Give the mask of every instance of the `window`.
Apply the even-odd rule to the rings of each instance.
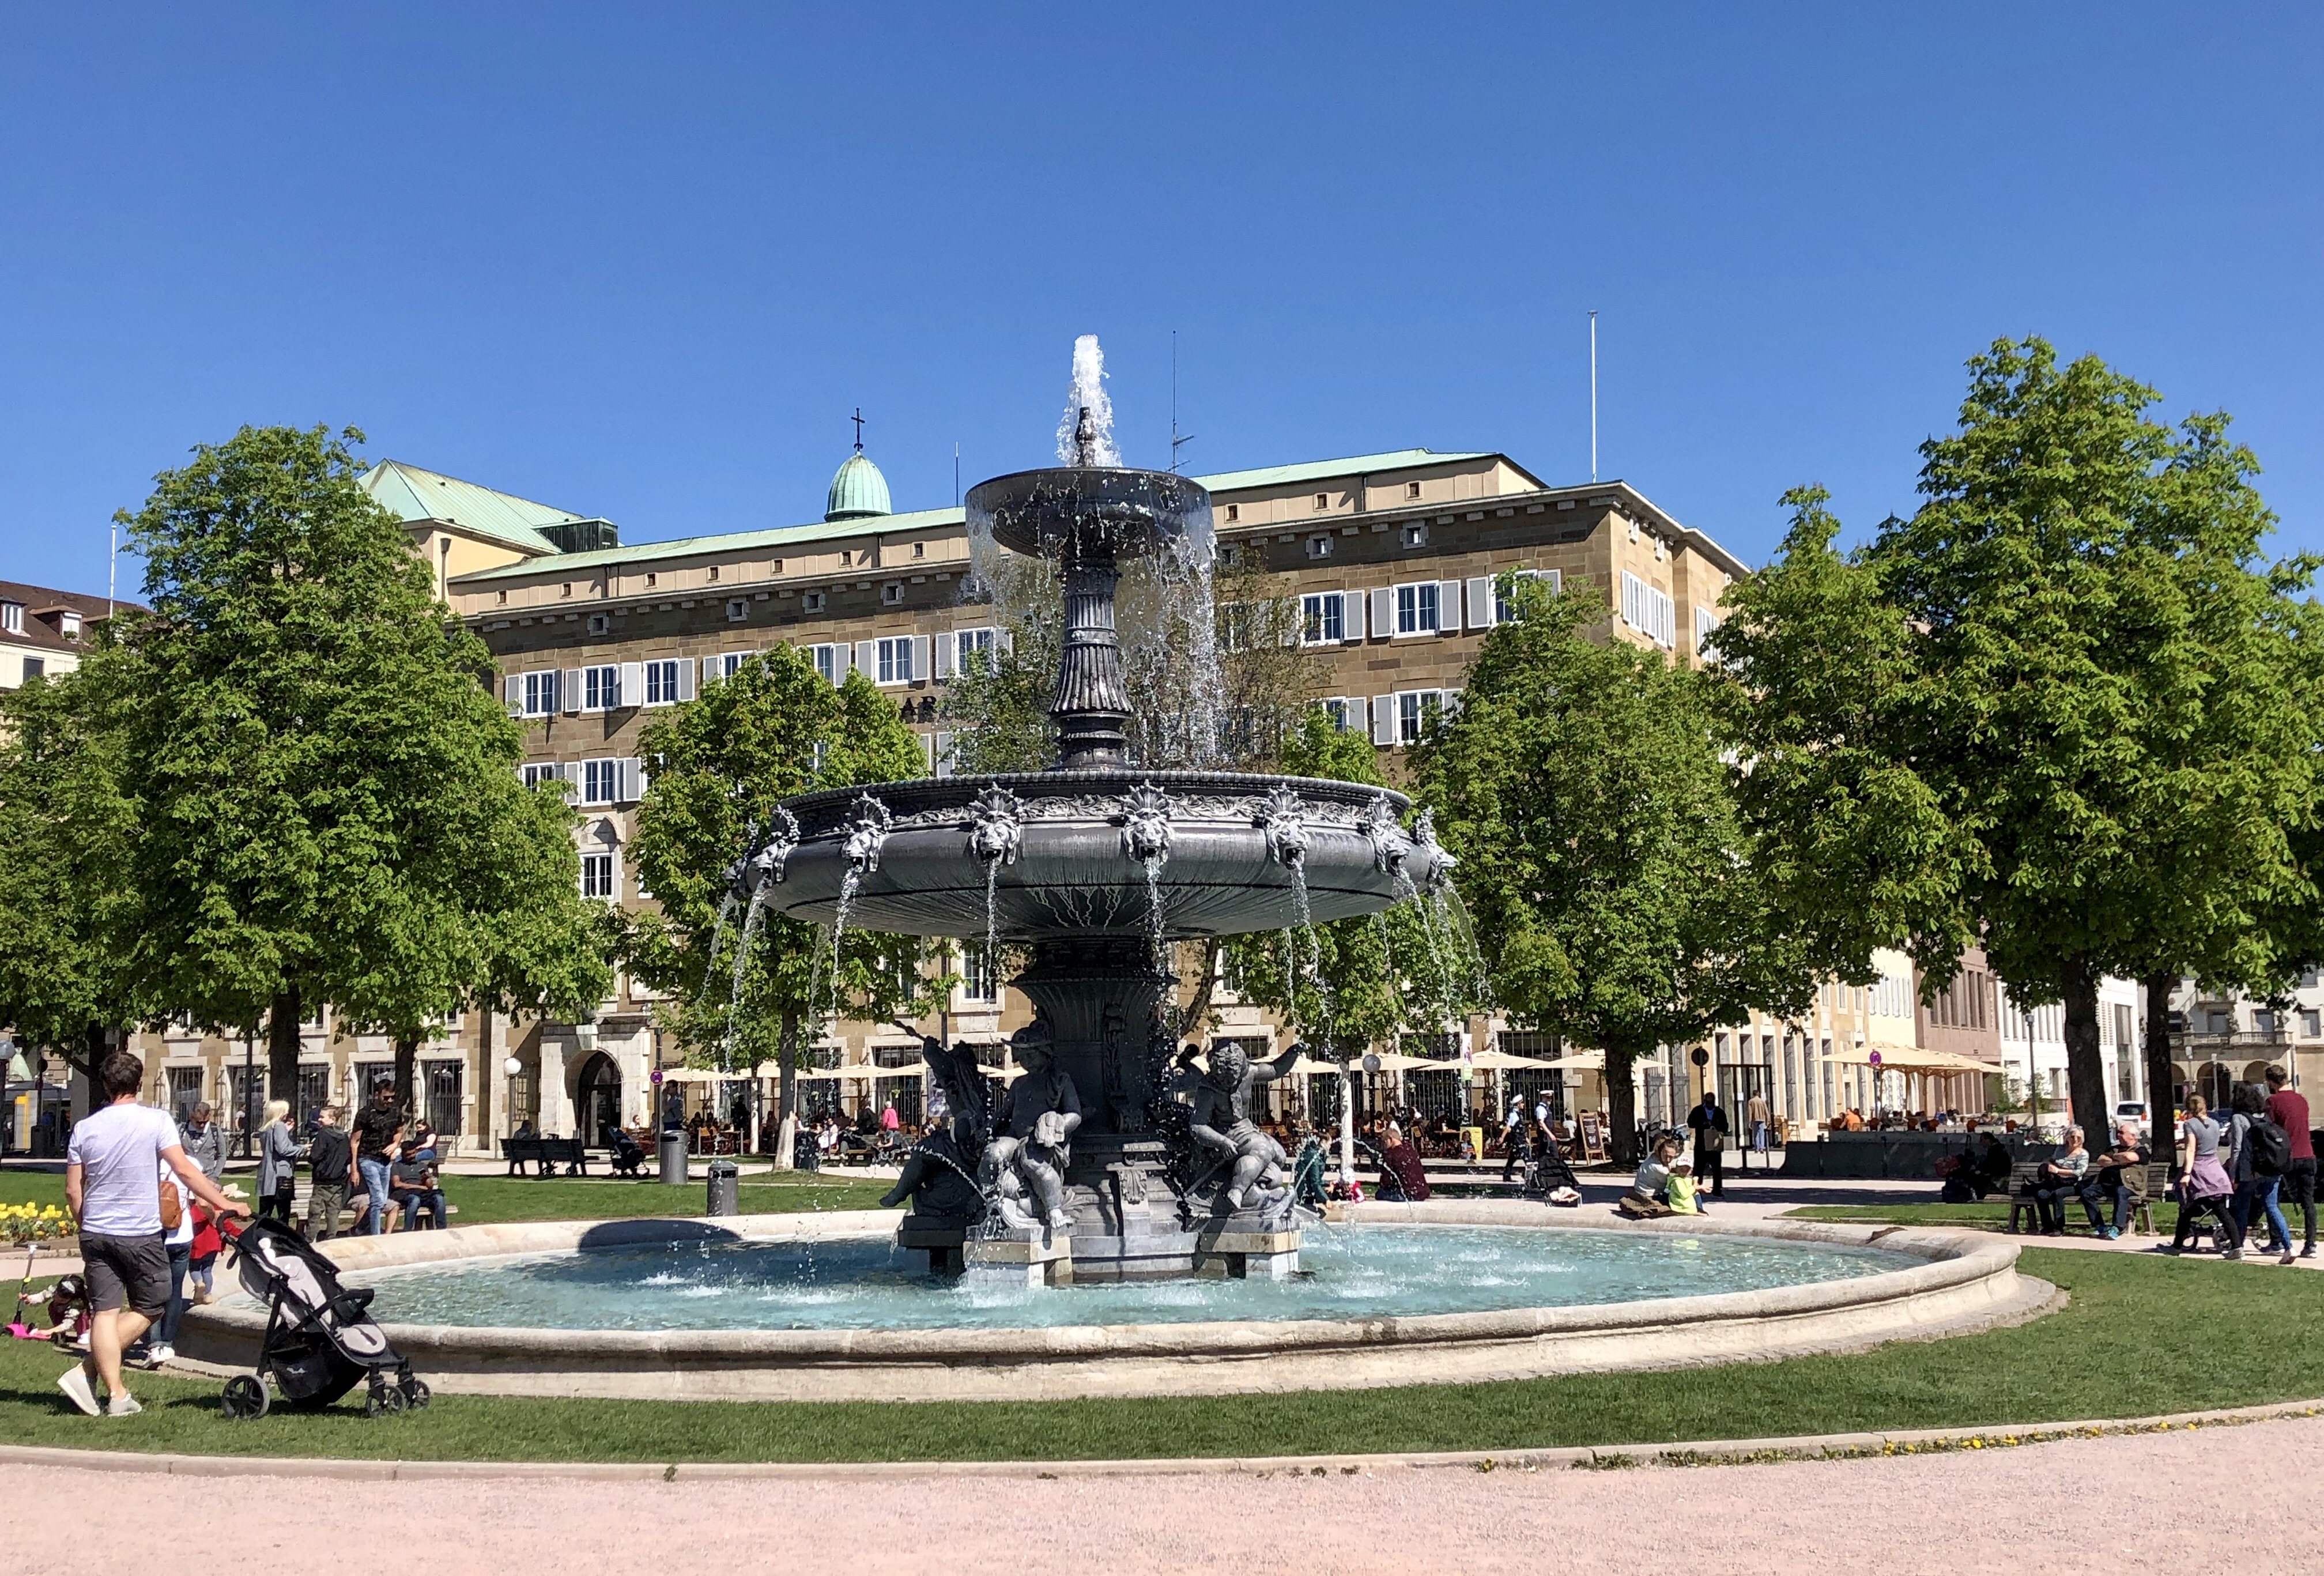
[[[1231,569],[1240,567],[1241,560],[1241,548],[1238,545],[1226,545],[1220,549],[1221,563],[1225,567]]]
[[[720,579],[720,566],[715,565],[708,567],[706,578],[708,584],[717,584]]]
[[[573,587],[570,582],[562,584],[560,593],[561,597],[569,598],[572,594]]]
[[[1313,511],[1318,512],[1326,512],[1330,506],[1330,493],[1320,492],[1313,495]]]
[[[552,669],[528,673],[521,676],[521,714],[530,718],[552,715],[558,710],[558,671]]]
[[[844,567],[853,566],[853,549],[844,549],[840,551],[839,559],[841,567]]]
[[[618,668],[612,664],[582,668],[582,703],[580,710],[584,712],[597,712],[617,708],[621,704]]]
[[[1674,607],[1670,596],[1627,570],[1621,574],[1621,614],[1626,622],[1666,650],[1674,647]]]
[[[729,622],[738,622],[746,621],[749,613],[749,604],[746,599],[737,598],[729,600],[726,604],[726,616]]]
[[[704,671],[706,681],[713,682],[733,677],[756,653],[746,651],[725,652],[705,659]]]
[[[899,605],[904,599],[904,585],[899,582],[892,582],[882,585],[881,594],[883,605]]]
[[[1355,703],[1345,697],[1328,697],[1317,703],[1330,718],[1335,730],[1346,733],[1354,724],[1351,720]]]
[[[650,589],[656,586],[658,583],[658,572],[650,571],[645,574],[645,583],[647,587]]]
[[[1695,647],[1699,655],[1709,660],[1716,656],[1713,637],[1720,621],[1715,612],[1710,608],[1697,607],[1695,611]]]
[[[1548,592],[1554,596],[1562,590],[1562,571],[1517,570],[1508,576],[1510,584],[1505,585],[1500,576],[1489,582],[1492,603],[1492,623],[1496,625],[1514,621],[1516,609],[1512,600],[1515,580],[1537,580],[1545,582]]]
[[[912,557],[916,559],[925,558],[925,542],[914,542],[912,546]]]
[[[505,589],[502,589],[497,592],[497,605],[506,606],[508,599],[508,594]]]
[[[558,765],[553,762],[527,762],[519,768],[523,785],[530,789],[545,783],[562,783],[565,779]]]
[[[1302,641],[1306,644],[1343,642],[1346,637],[1345,598],[1342,593],[1307,594],[1302,597]]]
[[[22,660],[22,678],[25,682],[42,677],[45,671],[45,660],[42,658],[26,656]]]
[[[805,592],[801,600],[806,612],[812,613],[824,612],[827,604],[826,593],[819,590]]]
[[[882,685],[909,684],[915,677],[913,656],[914,639],[910,637],[880,639],[877,643],[876,682]]]
[[[82,621],[80,613],[73,611],[65,611],[60,616],[60,633],[65,639],[77,639],[81,631]]]
[[[973,662],[991,663],[1001,646],[997,628],[980,627],[957,631],[935,637],[936,678],[949,678],[969,670]]]
[[[1397,705],[1397,742],[1405,744],[1416,743],[1434,728],[1443,708],[1443,692],[1439,690],[1401,691],[1395,697]]]
[[[620,784],[620,761],[613,757],[585,760],[581,763],[582,779],[581,803],[592,806],[610,805],[617,801]]]
[[[2314,1038],[2324,1033],[2324,1022],[2319,1022],[2319,1011],[2316,1009],[2304,1009],[2300,1013],[2302,1037]]]
[[[1406,484],[1406,497],[1409,500],[1419,500],[1422,496],[1422,483],[1418,481],[1411,481]]]
[[[613,899],[618,896],[615,884],[614,858],[610,853],[585,853],[581,856],[581,894],[587,899]]]
[[[588,614],[587,628],[589,634],[595,636],[602,636],[610,633],[610,615],[603,613]]]
[[[1395,586],[1395,635],[1403,636],[1438,632],[1440,626],[1440,585],[1436,581]]]
[[[1414,548],[1425,546],[1429,539],[1429,529],[1427,524],[1422,521],[1405,523],[1401,530],[1401,541],[1404,548]]]
[[[458,1137],[462,1129],[462,1083],[464,1064],[457,1060],[433,1060],[423,1064],[422,1073],[428,1121],[438,1136],[446,1138]]]
[[[12,633],[23,633],[24,606],[21,604],[13,602],[0,602],[0,630]]]
[[[768,571],[769,576],[780,576],[784,572],[784,561],[779,558],[771,561]]]
[[[678,659],[663,659],[644,663],[644,704],[649,706],[670,705],[691,697],[681,682],[681,673],[691,665]]]
[[[1308,558],[1318,559],[1326,558],[1331,556],[1333,548],[1333,539],[1328,535],[1316,535],[1307,539],[1305,548]]]
[[[964,945],[962,998],[970,1001],[991,1002],[999,1000],[997,973],[991,951],[982,945]]]
[[[846,647],[835,644],[818,644],[808,647],[816,672],[829,683],[837,686],[843,683],[850,668]]]
[[[1230,503],[1226,507],[1226,521],[1230,523],[1239,522],[1240,519],[1240,504]]]

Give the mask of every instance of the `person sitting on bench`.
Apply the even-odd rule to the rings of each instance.
[[[444,1230],[448,1222],[447,1204],[433,1162],[402,1159],[390,1168],[390,1195],[401,1208],[401,1230],[414,1230],[420,1211],[424,1208],[429,1212],[434,1229]]]
[[[2111,1223],[2098,1227],[2098,1235],[2108,1240],[2118,1239],[2127,1228],[2134,1211],[2146,1202],[2149,1153],[2133,1122],[2117,1123],[2111,1148],[2094,1157],[2095,1173],[2081,1193],[2086,1207],[2091,1209],[2095,1224],[2098,1203],[2111,1201]]]

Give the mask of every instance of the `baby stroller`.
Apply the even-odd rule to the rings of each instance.
[[[641,1176],[641,1168],[647,1158],[645,1151],[629,1133],[618,1127],[608,1124],[605,1129],[605,1138],[611,1152],[613,1175],[635,1178]]]
[[[327,1406],[368,1378],[367,1415],[394,1414],[428,1405],[431,1395],[365,1311],[374,1294],[370,1287],[343,1288],[332,1263],[288,1226],[260,1217],[235,1229],[229,1221],[219,1225],[232,1236],[239,1280],[246,1293],[269,1304],[269,1316],[254,1375],[238,1375],[226,1381],[220,1403],[227,1419],[254,1419],[265,1415],[270,1405],[267,1379],[292,1406],[310,1410]]]

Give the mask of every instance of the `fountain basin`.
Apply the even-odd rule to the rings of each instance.
[[[995,540],[1016,552],[1036,558],[1135,557],[1181,546],[1207,559],[1212,549],[1211,502],[1206,490],[1188,477],[1172,473],[1121,467],[1082,465],[1047,468],[1004,475],[971,488],[964,502],[972,529],[989,530]]]
[[[1703,1295],[1479,1308],[1397,1314],[1331,1310],[1295,1285],[1224,1282],[1203,1313],[1256,1315],[994,1327],[731,1329],[581,1329],[397,1323],[392,1292],[383,1289],[383,1323],[415,1368],[440,1390],[500,1394],[793,1400],[1013,1399],[1264,1391],[1488,1380],[1770,1358],[1966,1332],[2036,1316],[2057,1302],[2055,1288],[2015,1274],[2016,1244],[1984,1235],[1812,1222],[1662,1221],[1627,1225],[1609,1234],[1523,1203],[1482,1202],[1360,1207],[1346,1234],[1358,1264],[1370,1227],[1484,1229],[1506,1240],[1538,1240],[1545,1256],[1572,1255],[1560,1242],[1613,1235],[1612,1251],[1679,1257],[1687,1243],[1731,1245],[1758,1255],[1800,1249],[1858,1266],[1844,1276]],[[479,1227],[330,1242],[329,1252],[356,1283],[419,1267],[457,1268],[510,1286],[538,1256],[639,1254],[680,1245],[722,1253],[751,1245],[822,1245],[829,1255],[876,1247],[894,1231],[895,1215],[861,1211],[821,1215]],[[263,1327],[263,1310],[239,1295],[188,1313],[179,1350],[193,1360],[247,1365]],[[1187,1294],[1185,1286],[1043,1292],[1014,1307],[1074,1298]]]
[[[1450,864],[1437,846],[1397,833],[1385,862],[1371,827],[1410,808],[1404,795],[1360,784],[1218,772],[1102,770],[928,779],[820,792],[786,801],[799,825],[799,840],[766,902],[791,917],[820,925],[832,921],[853,863],[848,844],[860,802],[868,791],[890,816],[874,868],[862,870],[847,911],[850,928],[964,939],[986,935],[989,872],[994,931],[1001,941],[1148,936],[1154,933],[1149,889],[1161,897],[1161,935],[1172,941],[1283,927],[1298,922],[1295,871],[1274,853],[1264,825],[1273,794],[1296,795],[1309,913],[1317,923],[1373,913],[1434,882]],[[1167,797],[1168,847],[1152,882],[1126,840],[1131,796],[1148,784]],[[997,786],[1018,802],[1015,858],[992,864],[973,848],[977,799]]]

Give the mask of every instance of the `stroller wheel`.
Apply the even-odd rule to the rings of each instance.
[[[402,1390],[392,1386],[380,1386],[370,1391],[365,1408],[368,1416],[401,1415],[407,1410],[407,1401]]]
[[[226,1382],[221,1394],[221,1411],[227,1420],[254,1420],[263,1416],[268,1410],[269,1398],[265,1385],[257,1378],[245,1375],[234,1377]]]
[[[401,1392],[409,1408],[415,1409],[424,1408],[429,1405],[432,1398],[432,1391],[425,1382],[415,1378],[405,1381],[401,1387]]]

